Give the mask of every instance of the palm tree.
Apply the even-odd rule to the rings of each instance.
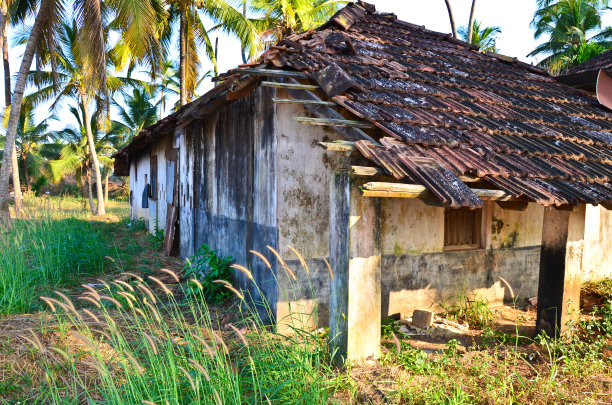
[[[85,121],[86,114],[84,106],[80,104],[78,109],[72,105],[69,109],[78,126],[70,126],[52,134],[67,144],[61,149],[58,160],[54,160],[49,163],[52,179],[55,183],[68,174],[73,174],[79,183],[82,194],[85,199],[86,190],[91,212],[95,211],[92,188],[92,168],[93,162],[88,143],[87,125],[93,129],[93,136],[97,155],[105,173],[105,199],[108,195],[108,178],[112,170],[113,160],[110,156],[116,151],[115,145],[123,139],[123,135],[118,128],[113,127],[105,133],[100,130],[95,117],[101,114],[96,113],[90,119],[89,126]]]
[[[257,28],[241,12],[236,9],[227,0],[167,0],[169,7],[167,25],[160,36],[168,42],[171,37],[173,28],[178,24],[179,32],[179,63],[180,105],[184,105],[193,98],[197,85],[201,61],[198,54],[198,43],[203,45],[205,54],[212,64],[215,75],[218,75],[217,62],[217,55],[209,34],[215,31],[220,30],[238,37],[245,48],[249,50],[250,54],[254,55],[257,50]],[[207,31],[202,19],[203,15],[218,24],[212,29]]]
[[[146,5],[157,0],[111,0],[104,2],[104,14],[99,0],[13,0],[15,4],[12,17],[16,21],[25,21],[27,17],[35,16],[15,84],[7,131],[5,148],[9,150],[13,148],[21,108],[21,104],[30,68],[35,55],[40,63],[47,63],[51,66],[53,82],[55,82],[56,52],[56,40],[67,5],[73,7],[79,27],[79,40],[81,47],[82,74],[87,80],[87,94],[101,94],[106,99],[106,65],[105,32],[102,15],[116,15],[116,27],[132,33],[129,37],[144,45],[156,40],[156,30],[149,27],[156,27],[156,23]],[[8,195],[9,175],[12,169],[12,153],[3,155],[3,163],[0,172],[0,220],[9,221]],[[98,214],[104,214],[101,188],[98,188]],[[97,160],[92,142],[88,142],[92,152],[92,160]],[[0,24],[0,38],[4,35],[5,26]],[[100,171],[96,164],[95,170],[96,178],[100,178]],[[134,57],[138,57],[136,46],[132,46]]]
[[[45,36],[47,44],[51,44],[53,37],[53,29],[61,18],[62,10],[57,4],[55,0],[41,0],[38,12],[36,16],[24,53],[14,89],[5,142],[5,149],[11,151],[14,149],[16,132],[18,124],[21,108],[21,104],[26,83],[27,76],[35,54],[41,42],[41,38]],[[14,153],[5,153],[3,156],[3,162],[0,172],[0,221],[7,222],[10,220],[9,213],[9,175],[12,170]],[[0,25],[1,33],[3,37],[5,26]]]
[[[459,34],[462,39],[475,45],[479,46],[481,52],[497,52],[496,43],[497,35],[501,33],[501,28],[496,26],[492,27],[485,27],[481,28],[481,23],[474,19],[472,30],[473,34],[470,42],[468,39],[468,34],[467,26],[464,26],[459,29]]]
[[[545,56],[538,65],[547,68],[554,73],[580,63],[587,57],[595,56],[599,52],[609,48],[612,43],[612,28],[602,29],[602,14],[608,5],[608,1],[604,0],[538,0],[538,7],[531,24],[536,30],[533,36],[537,39],[544,35],[548,35],[548,40],[536,48],[527,56]]]
[[[250,7],[252,11],[262,17],[252,18],[253,24],[257,27],[260,37],[260,42],[265,46],[272,44],[289,34],[316,28],[328,20],[334,13],[338,11],[340,5],[346,4],[350,1],[342,0],[251,0]]]
[[[36,125],[34,121],[34,111],[31,105],[24,104],[21,112],[16,135],[16,140],[15,145],[21,161],[23,169],[23,174],[27,192],[31,190],[31,177],[41,170],[35,170],[41,166],[41,159],[38,153],[42,145],[50,140],[48,129],[49,118],[43,120]]]
[[[178,70],[172,61],[166,60],[163,64],[158,79],[154,85],[160,94],[159,103],[159,117],[162,117],[165,110],[169,95],[180,95],[180,86],[178,74]]]
[[[102,216],[105,212],[102,183],[101,166],[96,151],[93,129],[96,125],[91,125],[92,117],[100,118],[100,115],[90,115],[89,106],[94,100],[99,104],[103,104],[106,90],[112,94],[128,84],[140,84],[138,80],[116,77],[109,74],[106,64],[103,69],[104,79],[104,84],[101,97],[95,90],[100,87],[99,72],[95,77],[88,74],[90,61],[83,57],[82,43],[77,23],[73,20],[71,24],[65,23],[59,39],[60,46],[55,50],[55,57],[57,61],[56,72],[42,71],[33,71],[29,73],[28,79],[32,84],[46,85],[27,97],[36,106],[42,101],[53,100],[52,109],[56,108],[64,99],[69,98],[77,99],[81,105],[85,119],[83,121],[86,132],[96,184],[97,205],[96,210],[92,212]],[[60,92],[55,93],[56,87]],[[111,63],[107,58],[107,64]],[[97,113],[103,113],[99,109]]]
[[[125,106],[116,101],[112,102],[118,110],[121,121],[112,121],[112,126],[117,130],[127,135],[123,142],[128,142],[144,128],[154,124],[158,121],[157,108],[157,104],[161,104],[161,100],[156,104],[152,103],[153,98],[150,92],[145,88],[134,87],[131,96],[124,97]]]
[[[6,32],[10,20],[8,12],[9,0],[0,0],[1,4],[0,9],[0,24],[3,28],[2,34],[0,36],[0,40],[3,57],[4,78],[5,94],[5,107],[10,106],[12,97],[11,90],[11,86],[10,63],[8,53],[8,46]],[[19,174],[17,152],[15,146],[13,147],[12,167],[13,165],[12,176],[14,192],[15,209],[16,213],[20,213],[22,210],[22,195]]]

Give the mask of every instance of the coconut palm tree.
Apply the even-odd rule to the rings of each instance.
[[[21,107],[21,103],[32,61],[36,55],[38,65],[47,64],[51,66],[53,82],[55,82],[57,35],[61,28],[61,24],[64,19],[66,6],[73,8],[78,27],[82,75],[86,80],[87,95],[100,94],[106,99],[106,55],[105,42],[107,37],[103,22],[103,16],[116,16],[115,26],[125,31],[130,30],[132,53],[135,58],[139,57],[134,42],[146,45],[157,40],[156,27],[157,22],[149,11],[147,5],[157,0],[108,0],[103,3],[99,0],[5,0],[13,2],[11,17],[13,21],[25,21],[30,17],[34,17],[34,23],[29,35],[19,71],[16,79],[7,131],[5,147],[9,150],[13,149]],[[0,172],[0,220],[9,221],[8,193],[9,175],[12,169],[12,154],[5,154]],[[102,190],[98,186],[98,214],[105,214],[102,198]],[[92,160],[97,159],[91,138],[88,143],[92,151]],[[0,24],[0,38],[4,35],[5,25]],[[95,165],[96,179],[100,178],[100,169]]]
[[[22,108],[17,129],[15,145],[16,145],[16,151],[19,156],[23,170],[24,181],[26,185],[26,190],[31,191],[31,178],[40,172],[40,168],[44,163],[44,159],[40,157],[38,153],[42,145],[52,139],[48,131],[50,118],[45,119],[36,124],[34,118],[34,110],[31,105],[25,104]]]
[[[548,40],[540,45],[527,56],[545,56],[538,65],[547,68],[554,73],[583,62],[585,57],[595,56],[599,52],[609,48],[612,43],[612,29],[608,27],[602,29],[602,15],[608,5],[608,1],[604,0],[538,0],[538,8],[531,23],[535,30],[534,37],[537,39],[544,35],[548,36]]]
[[[43,85],[38,91],[28,96],[28,100],[35,106],[44,101],[53,100],[52,109],[54,109],[66,99],[78,100],[82,107],[85,117],[83,121],[87,136],[93,170],[96,182],[97,206],[94,212],[101,216],[105,213],[102,183],[101,166],[95,149],[94,128],[91,124],[91,117],[99,118],[93,122],[102,122],[101,115],[90,115],[89,108],[94,101],[99,105],[104,103],[105,90],[113,94],[128,85],[135,85],[142,84],[139,80],[115,77],[110,74],[110,62],[109,58],[103,70],[105,84],[100,96],[95,90],[100,87],[101,80],[87,73],[89,69],[87,58],[83,58],[82,43],[77,23],[74,19],[71,23],[64,23],[59,39],[59,45],[54,53],[57,62],[55,75],[52,71],[33,71],[29,73],[28,80],[33,84]],[[98,113],[102,114],[102,109],[98,109]]]
[[[258,30],[261,44],[266,47],[276,42],[285,36],[296,32],[300,32],[318,27],[329,19],[338,10],[340,6],[348,3],[350,1],[342,0],[251,0],[249,5],[252,12],[259,16],[251,19]]]
[[[168,23],[161,36],[168,41],[172,34],[173,29],[178,25],[179,51],[179,63],[180,105],[184,105],[193,98],[197,86],[201,61],[198,54],[198,44],[204,45],[204,53],[213,65],[214,74],[218,75],[217,62],[217,55],[209,34],[220,31],[236,36],[241,42],[244,48],[253,56],[257,50],[258,33],[256,28],[249,19],[231,5],[229,1],[223,0],[166,0],[169,6],[168,11]],[[218,25],[207,31],[203,22],[204,16]]]
[[[58,160],[49,161],[52,181],[57,182],[66,175],[73,174],[79,183],[83,198],[87,194],[91,211],[95,211],[92,188],[92,168],[93,162],[88,143],[87,127],[94,128],[92,133],[95,143],[96,153],[105,174],[105,199],[108,195],[108,181],[114,161],[110,156],[118,149],[114,146],[123,140],[124,136],[120,128],[111,126],[107,132],[102,132],[96,120],[96,116],[101,115],[97,113],[89,118],[90,124],[86,124],[86,110],[81,103],[78,108],[70,105],[69,110],[77,124],[51,134],[66,145],[61,149]]]
[[[123,142],[128,142],[144,128],[154,124],[158,120],[157,105],[161,103],[161,100],[154,104],[151,92],[146,87],[135,87],[130,95],[124,98],[124,102],[125,106],[116,101],[113,101],[114,106],[117,108],[120,121],[112,121],[112,124],[115,129],[127,135]]]
[[[467,26],[460,27],[459,32],[460,37],[465,41],[473,44],[479,46],[481,52],[497,52],[496,43],[497,35],[501,33],[501,28],[496,26],[492,27],[481,27],[481,23],[477,20],[474,20],[472,30],[473,34],[470,42],[468,39],[468,31]]]

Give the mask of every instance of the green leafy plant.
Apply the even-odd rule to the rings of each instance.
[[[156,218],[154,225],[153,233],[149,233],[149,240],[152,246],[155,250],[159,250],[163,247],[164,239],[164,230],[159,228],[159,222]]]
[[[202,286],[202,294],[207,301],[213,304],[218,304],[226,300],[232,294],[220,281],[232,282],[230,266],[234,260],[232,256],[224,257],[219,257],[219,250],[212,250],[208,245],[204,244],[198,250],[195,255],[188,259],[184,267],[184,274],[186,279],[196,279]],[[188,290],[188,296],[192,295],[194,290]]]
[[[474,294],[471,298],[463,291],[456,296],[454,304],[450,305],[442,304],[442,308],[443,316],[459,322],[467,322],[472,328],[477,329],[483,328],[491,325],[493,317],[486,301]]]
[[[397,321],[393,319],[390,318],[382,320],[381,327],[381,336],[383,339],[387,339],[392,338],[392,334],[397,334],[399,331],[400,326],[398,321]]]

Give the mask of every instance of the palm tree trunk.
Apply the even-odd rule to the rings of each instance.
[[[22,162],[24,175],[24,179],[26,186],[26,191],[29,192],[31,191],[31,187],[28,175],[27,159],[27,155],[22,154]]]
[[[104,199],[106,205],[108,202],[109,183],[109,176],[110,170],[107,170],[105,176],[105,180]]]
[[[11,89],[10,66],[8,54],[8,47],[6,33],[9,21],[8,16],[8,2],[3,0],[1,5],[0,24],[3,30],[0,36],[1,46],[3,54],[3,58],[5,87],[5,106],[9,106],[11,103]],[[23,197],[22,197],[20,180],[19,176],[18,161],[15,144],[13,147],[12,165],[13,164],[12,176],[14,192],[15,212],[18,216],[23,209],[22,202]]]
[[[457,38],[458,37],[454,18],[451,5],[449,0],[445,0],[446,5],[448,12],[452,33],[453,38]]]
[[[83,91],[81,94],[81,98],[83,107],[85,126],[89,147],[96,183],[97,208],[96,213],[98,215],[105,215],[105,208],[101,172],[99,162],[96,151],[93,136],[90,117],[88,109],[88,98]]]
[[[42,0],[26,46],[17,78],[12,101],[5,141],[5,150],[12,151],[15,144],[15,137],[19,118],[21,110],[21,105],[26,82],[27,75],[30,69],[36,49],[38,43],[42,34],[43,27],[49,12],[49,6],[52,0]],[[0,170],[0,221],[8,222],[10,220],[9,213],[9,177],[13,168],[13,161],[11,153],[5,153],[3,157],[2,167]]]
[[[91,168],[88,167],[87,170],[86,180],[87,182],[88,200],[89,200],[90,211],[94,214],[96,213],[95,208],[93,197],[92,188]]]
[[[245,47],[242,44],[241,49],[241,53],[243,64],[245,64],[249,61],[248,60]],[[243,6],[242,13],[245,18],[246,18],[247,8],[247,1],[245,0],[243,2]]]
[[[476,4],[476,0],[472,0],[472,2],[469,20],[468,27],[468,36],[467,41],[468,43],[472,43],[473,33],[473,27],[475,11]]]
[[[180,63],[179,67],[180,83],[180,106],[185,105],[187,102],[186,82],[187,74],[186,70],[187,68],[187,59],[186,61],[187,53],[187,31],[187,18],[185,6],[181,4],[180,9],[180,31],[179,35],[180,45]]]

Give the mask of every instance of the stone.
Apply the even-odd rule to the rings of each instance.
[[[434,314],[432,311],[420,310],[414,310],[412,318],[412,325],[421,328],[427,328],[433,325]]]

